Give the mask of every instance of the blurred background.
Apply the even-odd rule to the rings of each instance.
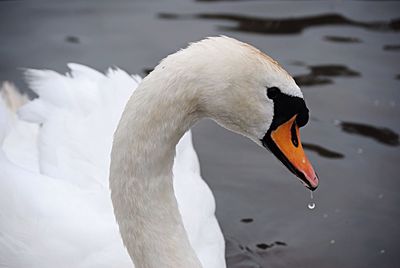
[[[66,62],[81,63],[103,71],[112,65],[145,76],[161,59],[192,42],[208,36],[227,35],[256,46],[281,63],[295,78],[302,89],[311,112],[311,121],[302,131],[302,140],[309,156],[320,177],[320,186],[314,194],[315,209],[309,210],[310,193],[270,154],[247,139],[222,129],[210,120],[202,120],[193,129],[194,143],[200,159],[202,174],[215,195],[217,206],[217,216],[226,239],[226,259],[229,267],[398,267],[400,234],[399,162],[400,68],[400,3],[385,1],[240,1],[141,0],[131,1],[1,1],[0,2],[0,80],[10,80],[26,91],[20,68],[47,68],[66,73]]]

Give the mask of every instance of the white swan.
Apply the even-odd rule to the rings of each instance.
[[[205,219],[211,219],[213,233],[196,234],[204,247],[198,247],[187,225],[186,218],[179,195],[187,196],[189,200],[197,196],[176,189],[177,203],[174,194],[172,180],[175,146],[183,135],[197,119],[204,117],[211,117],[224,127],[249,137],[257,143],[270,149],[309,188],[316,189],[318,180],[302,149],[299,137],[299,126],[303,126],[308,121],[308,112],[301,91],[290,76],[273,60],[253,47],[227,37],[216,37],[198,42],[166,58],[141,83],[128,102],[116,132],[111,156],[110,185],[114,210],[124,244],[137,267],[221,267],[225,265],[220,253],[222,247],[219,229],[213,217],[214,207],[200,202],[194,208],[208,207]],[[71,175],[56,183],[49,178],[31,178],[33,188],[41,180],[45,180],[40,185],[48,190],[54,187],[56,191],[45,198],[49,203],[41,206],[58,212],[69,224],[72,220],[64,217],[77,207],[80,213],[71,223],[78,223],[78,235],[87,237],[82,241],[88,249],[104,243],[101,232],[87,236],[91,229],[98,229],[98,215],[94,215],[109,205],[105,197],[107,193],[102,183],[94,178],[86,179],[89,174],[81,175],[80,171],[89,168],[79,163],[63,169]],[[82,253],[66,248],[78,256],[69,267],[100,267],[108,258],[118,262],[111,267],[123,267],[127,258],[116,239],[117,233],[112,233],[114,244],[82,259]],[[63,160],[72,160],[82,157],[96,164],[96,143],[89,138],[84,141],[62,140],[74,149],[65,154]],[[28,255],[38,253],[29,251],[29,245],[23,244],[10,225],[5,224],[6,230],[0,242],[9,251],[1,257],[11,258],[14,249],[28,249]],[[46,122],[56,117],[35,101],[22,108],[21,114],[44,123],[41,132],[46,132]],[[40,162],[40,169],[49,173],[56,172],[61,163],[54,163],[59,156],[53,153],[45,139],[41,139],[40,154],[47,154],[48,162],[43,166]],[[2,157],[2,165],[11,170],[11,176],[15,175],[17,183],[5,183],[5,191],[12,192],[0,201],[9,203],[13,193],[20,186],[21,177],[28,176],[23,172],[13,175],[13,165]],[[56,203],[67,197],[71,190],[64,179],[78,188],[69,205]],[[77,108],[82,115],[87,115],[88,106],[74,104],[66,93],[69,102],[65,109]],[[48,257],[54,263],[58,263],[45,250],[24,260]],[[87,219],[87,214],[94,217],[96,224],[80,226],[82,219]],[[49,93],[50,98],[55,104],[64,106],[57,95]],[[94,153],[89,155],[74,154],[75,150],[81,153],[87,147],[92,148]],[[47,249],[58,246],[57,241],[43,241]],[[101,126],[101,122],[90,126],[83,120],[84,130]],[[1,226],[13,214],[8,211],[0,221]],[[60,137],[69,129],[58,123]],[[94,92],[88,91],[83,98],[90,102]],[[71,229],[62,242],[70,241]],[[113,221],[109,219],[107,231],[113,228]],[[14,264],[12,259],[7,264],[12,267],[23,267]],[[103,190],[101,197],[95,196],[101,186]],[[31,195],[35,189],[21,189]],[[41,260],[42,267],[46,267],[49,260]],[[99,74],[94,72],[89,77],[94,80]],[[192,165],[192,170],[198,172],[197,164]],[[92,195],[87,206],[88,190]],[[199,221],[197,230],[206,223]],[[42,220],[43,213],[34,219]],[[37,161],[34,157],[26,162]],[[82,196],[81,188],[87,189]],[[174,169],[175,181],[178,172]],[[47,228],[46,222],[41,228]],[[120,116],[116,113],[109,116]]]
[[[66,76],[50,71],[29,70],[27,74],[29,85],[40,97],[18,109],[19,119],[13,112],[8,110],[0,98],[0,160],[0,267],[36,268],[71,267],[133,267],[132,261],[124,248],[113,213],[108,184],[108,170],[113,134],[126,102],[140,81],[139,77],[129,75],[120,69],[110,70],[104,75],[83,65],[69,64],[71,71]],[[205,267],[221,267],[225,266],[223,237],[215,217],[215,202],[208,187],[201,178],[197,156],[192,145],[190,131],[179,142],[174,168],[174,184],[184,221],[192,245]],[[17,94],[9,84],[5,84],[1,93],[9,106],[15,110],[28,99]]]

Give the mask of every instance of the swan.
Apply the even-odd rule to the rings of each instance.
[[[122,241],[118,240],[118,232],[110,232],[106,242],[114,241],[87,257],[70,247],[66,249],[71,257],[76,254],[75,259],[65,259],[71,264],[64,267],[101,267],[107,260],[110,267],[123,267],[131,259],[136,267],[224,267],[220,231],[215,219],[213,199],[207,198],[211,205],[200,201],[189,209],[191,213],[208,207],[205,219],[210,220],[197,222],[197,231],[210,222],[213,227],[197,236],[197,242],[188,222],[192,216],[185,208],[180,195],[189,200],[199,198],[188,187],[178,189],[175,184],[179,172],[176,167],[182,154],[195,155],[194,151],[180,152],[179,145],[192,125],[201,118],[208,117],[227,129],[245,136],[271,151],[309,189],[316,190],[319,180],[301,146],[299,128],[307,124],[309,112],[300,89],[292,78],[276,61],[252,46],[229,37],[220,36],[208,38],[192,44],[164,59],[137,87],[123,105],[125,109],[103,116],[112,118],[115,130],[110,159],[96,162],[96,146],[102,142],[90,142],[95,136],[87,136],[85,142],[70,140],[67,125],[78,118],[76,114],[57,125],[46,129],[46,122],[63,118],[49,113],[41,102],[33,101],[20,107],[19,112],[25,120],[43,124],[36,137],[52,131],[60,133],[65,151],[61,156],[67,165],[57,163],[58,155],[54,153],[53,144],[46,144],[46,138],[39,139],[39,153],[28,159],[18,154],[8,154],[26,166],[15,172],[15,164],[2,152],[0,164],[13,178],[14,185],[2,177],[2,203],[18,206],[9,201],[18,190],[30,196],[39,186],[50,192],[43,200],[38,195],[32,196],[37,203],[46,202],[40,206],[58,212],[58,216],[90,233],[79,233],[86,247],[94,247],[105,242],[97,224],[107,230],[116,228],[115,222],[110,219],[114,213]],[[9,211],[0,213],[0,227],[8,227],[0,238],[0,245],[7,250],[0,261],[10,267],[21,267],[33,260],[40,264],[32,267],[48,267],[49,260],[63,268],[64,262],[56,259],[44,249],[34,256],[29,243],[20,242],[31,230],[18,232],[12,229],[9,219],[13,214]],[[76,109],[80,116],[87,117],[91,105],[101,106],[106,103],[91,103],[94,93],[89,86],[83,97],[90,105],[75,104],[70,93],[64,90],[67,105],[56,92],[46,92],[52,110],[60,109],[56,105],[64,106],[64,110]],[[73,161],[80,157],[98,164],[110,163],[109,178],[112,206],[107,197],[106,182],[79,172],[89,167]],[[98,78],[99,74],[82,66],[71,66],[79,70],[72,77],[81,78],[83,73],[92,80]],[[41,241],[48,249],[70,241],[71,229],[60,241]],[[39,171],[45,170],[44,174],[31,176],[29,183],[32,188],[26,189],[22,178],[35,172],[31,166],[38,166]],[[186,162],[184,157],[180,163],[198,176],[198,161]],[[57,173],[59,167],[69,175],[60,180],[52,180],[48,175]],[[102,129],[100,121],[93,125],[87,125],[82,131],[92,128],[110,133],[110,129]],[[36,239],[46,232],[47,225],[42,225],[42,232],[36,232]],[[73,220],[66,218],[79,209],[78,217]],[[16,252],[22,255],[25,263],[11,259],[17,257]],[[42,96],[38,86],[33,78],[31,85]],[[107,222],[99,222],[106,216],[98,217],[99,211],[107,215]],[[18,216],[29,211],[29,207],[20,209]],[[38,216],[30,214],[39,222],[44,211]],[[87,146],[93,154],[83,154]],[[48,161],[41,161],[42,154],[46,155]],[[0,132],[4,138],[10,130]],[[40,77],[41,73],[33,72],[32,76]],[[210,194],[203,183],[204,193]],[[70,204],[65,204],[65,197],[69,198]],[[91,219],[95,223],[87,227]],[[106,98],[116,97],[109,93]],[[90,206],[86,204],[89,195]],[[100,187],[102,194],[97,196]],[[186,143],[191,143],[187,136]]]
[[[10,83],[5,83],[0,91],[0,181],[0,267],[26,268],[79,267],[85,268],[112,267],[134,267],[122,243],[113,212],[109,190],[108,177],[109,159],[113,134],[126,102],[141,80],[138,76],[132,76],[119,69],[109,69],[105,75],[85,66],[76,64],[68,64],[70,71],[65,76],[49,70],[28,70],[26,74],[29,87],[40,96],[32,101],[23,96]],[[215,216],[215,202],[211,192],[201,177],[198,159],[193,147],[190,130],[184,136],[177,146],[174,168],[174,185],[179,206],[191,244],[205,267],[225,267],[223,236]]]

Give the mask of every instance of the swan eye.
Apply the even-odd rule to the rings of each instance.
[[[268,98],[273,99],[277,97],[280,92],[280,89],[276,87],[272,87],[267,89],[267,94]]]

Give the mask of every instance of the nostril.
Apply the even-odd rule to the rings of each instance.
[[[291,127],[291,140],[294,146],[297,147],[298,147],[299,144],[297,135],[296,126],[296,121],[294,121]]]

